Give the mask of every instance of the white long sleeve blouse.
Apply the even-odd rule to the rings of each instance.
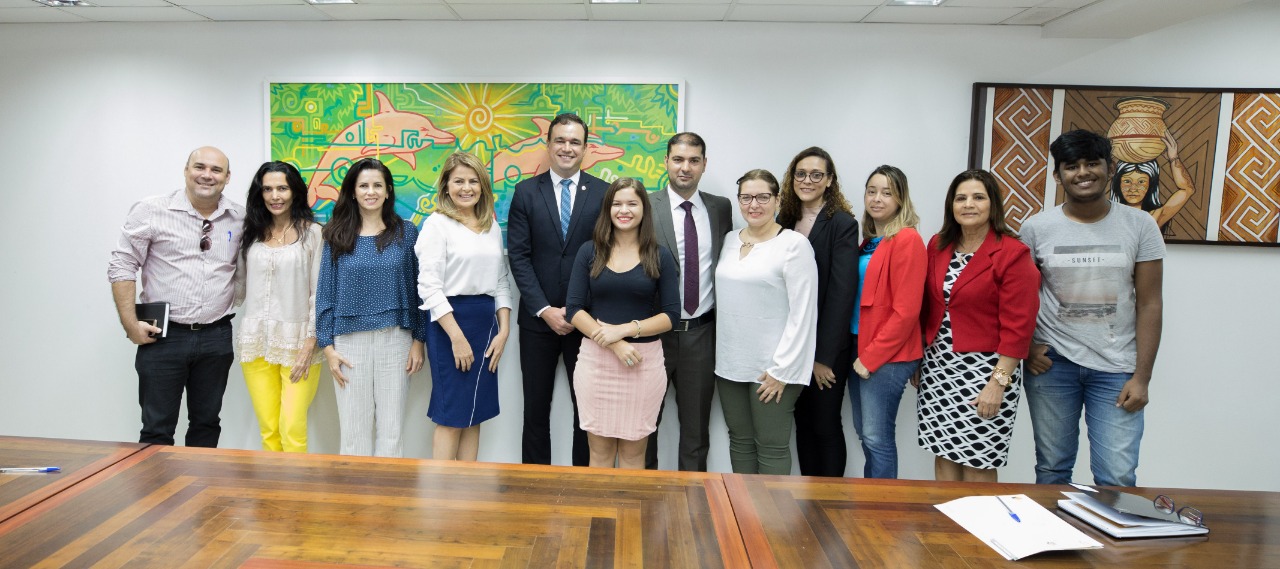
[[[279,247],[270,247],[259,241],[249,248],[247,258],[236,275],[237,295],[243,301],[242,318],[237,330],[237,351],[242,362],[250,362],[262,357],[269,363],[290,366],[294,365],[297,353],[307,339],[315,336],[315,298],[323,241],[319,224],[311,223],[303,237],[293,243]],[[319,361],[320,355],[318,349],[313,356],[313,363]]]
[[[495,309],[512,308],[508,262],[503,249],[501,230],[496,222],[485,233],[476,233],[461,223],[442,214],[434,214],[427,217],[414,247],[419,266],[418,291],[423,303],[420,308],[430,311],[430,320],[434,322],[453,310],[447,299],[452,296],[467,295],[489,295],[495,299]]]
[[[805,237],[792,230],[784,230],[772,239],[756,244],[744,258],[738,258],[742,242],[738,232],[727,233],[716,271],[716,375],[735,382],[756,382],[765,372],[782,383],[808,385],[811,381],[817,334],[817,289],[818,273],[813,249]]]

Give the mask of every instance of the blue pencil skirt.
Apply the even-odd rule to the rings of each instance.
[[[497,375],[489,370],[490,362],[484,355],[492,339],[499,331],[494,299],[486,294],[448,297],[455,319],[469,343],[475,358],[471,368],[465,373],[458,370],[454,363],[451,339],[438,322],[432,322],[428,329],[427,347],[432,376],[432,387],[428,415],[435,424],[458,428],[465,428],[477,425],[499,414]]]

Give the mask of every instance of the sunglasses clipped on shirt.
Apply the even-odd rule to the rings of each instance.
[[[199,244],[201,252],[206,252],[210,250],[212,246],[211,233],[213,226],[212,222],[207,219],[202,220],[202,224],[201,236]]]

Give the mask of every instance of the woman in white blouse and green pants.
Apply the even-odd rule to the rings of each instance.
[[[716,362],[717,387],[729,432],[731,465],[734,473],[790,474],[792,463],[790,441],[796,398],[811,379],[817,335],[817,268],[814,254],[807,238],[778,224],[775,219],[778,207],[779,185],[772,173],[759,169],[750,171],[738,180],[738,200],[747,228],[727,234],[716,272],[717,335]]]

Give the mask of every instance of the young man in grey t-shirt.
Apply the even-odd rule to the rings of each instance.
[[[1162,261],[1166,251],[1159,228],[1147,213],[1111,202],[1109,190],[1112,169],[1111,144],[1107,137],[1079,129],[1059,136],[1049,147],[1054,160],[1054,179],[1062,185],[1066,198],[1064,204],[1029,218],[1019,233],[1042,271],[1041,301],[1025,384],[1035,438],[1037,484],[1070,483],[1078,449],[1080,414],[1084,410],[1090,446],[1090,463],[1096,485],[1134,486],[1148,389],[1161,334],[1162,316]]]

